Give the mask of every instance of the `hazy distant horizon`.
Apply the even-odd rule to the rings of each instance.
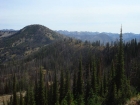
[[[96,33],[97,32],[97,33],[112,33],[112,34],[120,34],[120,31],[115,33],[115,32],[98,32],[98,31],[76,31],[76,30],[69,31],[69,30],[63,30],[63,29],[60,29],[60,30],[53,30],[53,31],[68,31],[68,32],[91,32],[92,33],[93,32],[93,33]],[[10,29],[6,29],[6,28],[5,29],[0,29],[0,32],[2,30],[4,31],[4,30],[11,30],[12,31],[13,30],[13,31],[19,31],[20,29],[11,29],[11,28]],[[140,35],[140,33],[134,33],[134,32],[123,32],[125,34],[125,33],[139,34]],[[24,28],[24,27],[23,27]],[[48,28],[49,28],[49,27]],[[22,29],[22,28],[21,28]]]
[[[28,25],[33,24],[40,24],[45,26],[53,30],[60,30],[77,31],[81,31],[100,32],[104,32],[119,33],[121,25],[122,23],[123,33],[130,33],[130,32],[138,34],[140,33],[140,1],[138,0],[131,0],[123,1],[119,0],[115,1],[109,0],[97,0],[99,1],[91,0],[86,1],[84,0],[61,0],[57,1],[51,0],[53,1],[45,0],[36,1],[34,0],[1,0],[0,3],[0,22],[1,20],[0,26],[0,30],[3,29],[13,29],[18,30]]]

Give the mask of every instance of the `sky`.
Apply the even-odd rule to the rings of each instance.
[[[123,32],[127,32],[140,33],[140,0],[0,0],[0,29],[13,29],[18,30],[28,25],[35,24],[40,24],[45,26],[53,30],[58,30],[79,31],[83,31],[102,32],[106,32],[119,33],[120,31],[121,26],[122,24]]]

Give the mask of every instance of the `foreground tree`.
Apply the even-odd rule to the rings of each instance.
[[[14,73],[13,80],[13,105],[17,105],[18,103],[17,96],[16,91],[17,93],[16,86],[17,82],[16,81],[16,77]]]
[[[80,59],[79,64],[79,68],[77,82],[77,95],[83,95],[83,81],[82,68],[82,61]]]
[[[59,94],[58,83],[56,71],[55,72],[54,76],[55,74],[54,78],[53,89],[53,105],[58,105],[59,103]]]
[[[39,88],[38,93],[39,91],[38,96],[39,105],[45,105],[46,104],[45,95],[44,83],[43,72],[41,67],[40,70],[40,77],[39,84]]]

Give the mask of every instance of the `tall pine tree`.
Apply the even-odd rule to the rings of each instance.
[[[18,104],[17,101],[17,96],[16,91],[17,93],[16,88],[16,77],[14,73],[13,80],[13,105],[17,105]]]
[[[121,89],[122,88],[124,83],[123,83],[125,78],[124,69],[124,56],[123,45],[122,32],[122,28],[121,26],[120,37],[119,46],[119,50],[117,56],[117,65],[116,70],[117,68],[116,73],[116,82],[117,90]]]
[[[60,84],[60,104],[61,102],[65,96],[65,86],[64,75],[63,68],[61,71]]]
[[[57,74],[55,70],[55,73],[53,85],[53,105],[55,105],[59,103],[59,94],[58,85]]]
[[[79,64],[79,68],[77,82],[77,95],[83,95],[83,80],[82,76],[83,78],[82,71],[82,61],[80,59]]]
[[[39,91],[38,95],[39,103],[41,105],[45,105],[46,103],[45,98],[45,94],[44,83],[43,79],[44,81],[42,68],[40,68],[40,75],[39,86],[39,90],[37,91]]]
[[[91,86],[94,93],[97,94],[97,71],[96,67],[95,58],[94,57],[93,63],[92,65],[94,66],[91,66],[92,68],[91,74],[92,72],[91,77]]]
[[[122,26],[121,28],[120,35],[119,50],[117,56],[116,72],[116,73],[115,77],[116,75],[115,80],[116,78],[116,85],[118,97],[118,101],[122,104],[124,104],[124,103],[128,97],[129,99],[131,94],[130,85],[127,78],[125,74],[124,63],[124,51],[123,46],[122,31]]]

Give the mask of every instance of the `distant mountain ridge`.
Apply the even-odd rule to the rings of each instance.
[[[18,30],[14,30],[10,29],[11,30],[7,29],[2,29],[4,30],[0,30],[0,38],[5,37],[11,36],[12,35],[16,33],[17,31],[18,33]]]
[[[58,30],[60,31],[55,31],[57,32],[65,35],[71,37],[82,40],[83,41],[87,41],[85,40],[92,42],[101,40],[99,41],[102,43],[110,42],[113,41],[117,41],[115,40],[119,39],[119,34],[117,33],[110,33],[104,32],[100,33],[98,32],[94,32],[80,31],[82,32],[74,31],[68,31],[64,30],[64,31],[62,30]],[[140,40],[140,34],[128,33],[123,33],[123,40],[126,42],[132,40],[130,39],[134,39],[136,38],[139,42]]]
[[[76,31],[75,31],[59,30],[55,32],[57,32],[57,33],[65,35],[73,38],[82,40],[83,41],[87,41],[85,40],[92,42],[101,40],[99,41],[102,43],[103,43],[115,41],[118,39],[119,39],[119,35],[118,33],[114,33],[100,32],[102,33],[97,32],[81,31],[80,32]],[[123,33],[123,40],[126,42],[132,40],[130,39],[134,39],[136,38],[139,42],[140,40],[140,34],[130,33]],[[5,37],[7,37],[12,35],[16,33],[17,31],[18,33],[18,30],[8,29],[2,29],[4,30],[0,30],[0,38]]]

